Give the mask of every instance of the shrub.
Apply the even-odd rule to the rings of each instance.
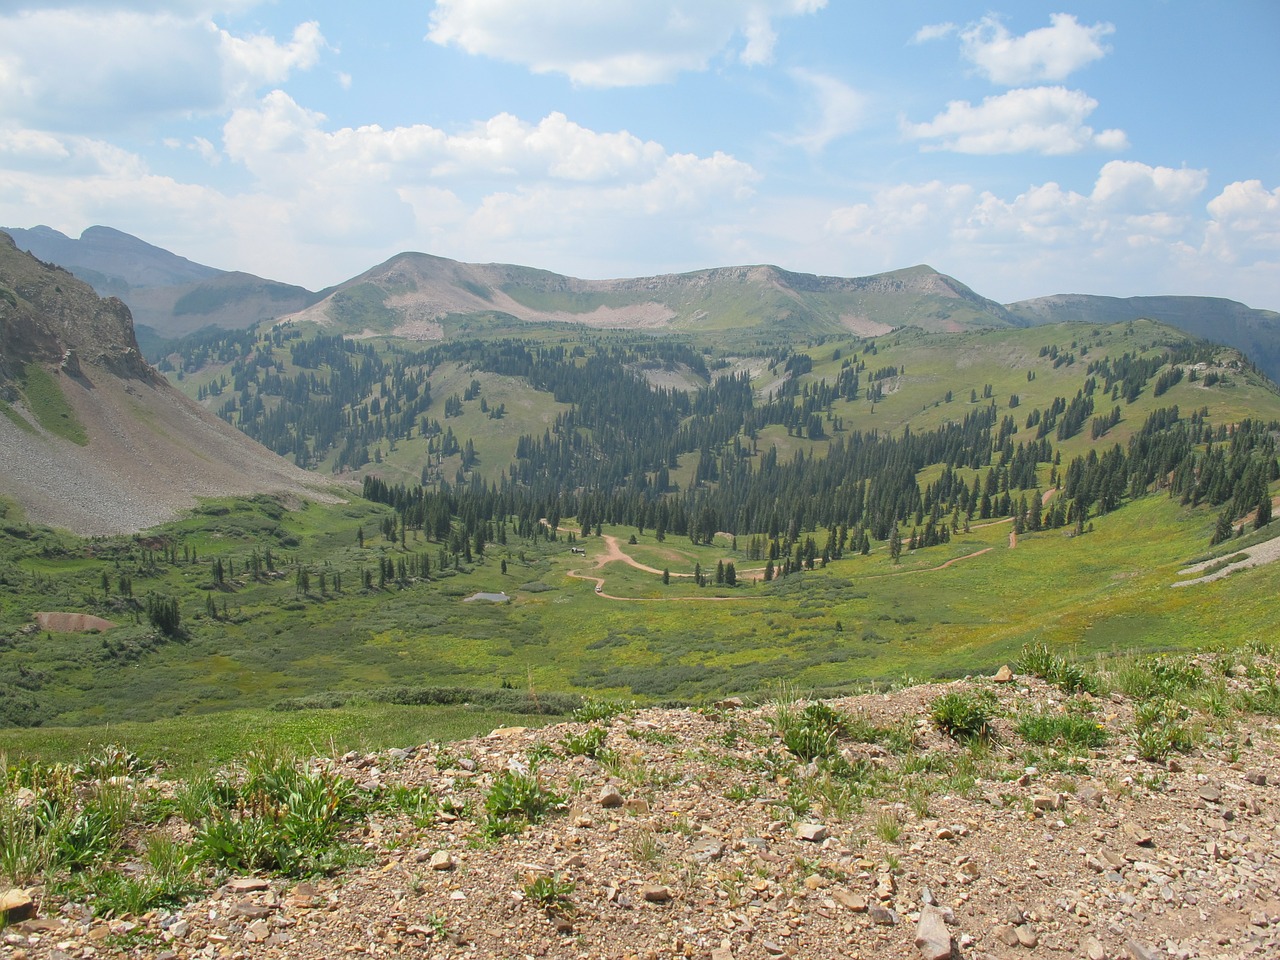
[[[1043,642],[1024,646],[1015,666],[1019,672],[1036,676],[1058,687],[1068,694],[1087,692],[1094,695],[1098,694],[1100,687],[1096,678],[1079,665],[1055,654]]]
[[[600,727],[592,727],[582,733],[570,733],[559,741],[567,756],[583,756],[595,758],[609,751],[604,745],[607,738],[607,731]]]
[[[1275,716],[1280,716],[1280,683],[1275,680],[1271,680],[1246,692],[1243,696],[1244,705],[1250,712]]]
[[[524,886],[525,899],[541,906],[550,912],[564,912],[572,908],[571,896],[576,888],[575,883],[563,879],[558,875],[540,874]]]
[[[1127,658],[1121,661],[1114,672],[1115,683],[1123,693],[1137,700],[1160,699],[1176,699],[1187,691],[1200,687],[1206,679],[1200,669],[1184,657],[1159,656],[1146,658]]]
[[[513,770],[504,771],[494,782],[485,798],[485,808],[488,819],[488,828],[492,833],[499,834],[518,832],[525,824],[538,822],[548,813],[563,803],[563,798],[543,786],[535,768],[527,773]]]
[[[996,715],[995,700],[989,693],[976,694],[956,692],[940,695],[930,704],[930,716],[935,726],[942,732],[956,740],[989,739],[992,734],[991,725]]]
[[[1134,734],[1135,746],[1139,755],[1144,759],[1156,762],[1163,761],[1171,751],[1188,752],[1194,745],[1194,734],[1187,725],[1191,712],[1183,705],[1170,700],[1148,700],[1137,705],[1135,709]]]
[[[582,705],[572,712],[571,719],[578,722],[592,723],[602,721],[606,721],[625,712],[628,707],[620,701],[594,698],[587,698]]]
[[[294,877],[335,871],[351,855],[338,841],[342,829],[364,816],[356,801],[355,787],[348,779],[321,771],[300,768],[290,760],[251,755],[242,783],[238,786],[225,779],[213,779],[186,798],[179,798],[179,809],[202,802],[206,804],[195,838],[196,850],[204,858],[227,869],[274,871]]]

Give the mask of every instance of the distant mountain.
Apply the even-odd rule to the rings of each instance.
[[[343,283],[319,293],[244,273],[228,272],[198,264],[108,226],[89,227],[77,241],[47,226],[10,230],[18,246],[45,261],[65,267],[104,296],[117,296],[127,304],[148,341],[181,336],[208,325],[240,330],[260,321],[289,317],[352,335],[392,335],[421,340],[440,339],[464,319],[485,316],[501,321],[578,323],[601,328],[678,332],[726,331],[803,336],[850,333],[872,337],[906,325],[938,333],[990,327],[1023,327],[1066,321],[1109,323],[1145,317],[1164,321],[1190,334],[1239,348],[1273,380],[1280,380],[1280,314],[1224,299],[1176,296],[1116,298],[1067,293],[1003,305],[983,297],[959,281],[923,265],[866,277],[844,278],[797,273],[766,265],[711,268],[687,273],[627,279],[583,280],[525,266],[465,263],[420,253],[404,252]]]
[[[1191,335],[1225,344],[1241,351],[1273,381],[1280,382],[1280,313],[1252,308],[1228,299],[1187,296],[1153,296],[1118,298],[1077,294],[1062,294],[1022,301],[1006,305],[1009,313],[1025,324],[1036,325],[1073,321],[1107,324],[1145,318],[1163,321]]]
[[[84,282],[21,251],[6,234],[0,232],[0,515],[11,525],[15,516],[4,500],[15,502],[27,519],[92,535],[134,531],[152,526],[195,506],[197,498],[280,491],[327,499],[314,488],[320,481],[281,459],[184,397],[141,359],[128,309],[119,299],[100,299]]]
[[[599,328],[705,332],[721,330],[796,334],[851,333],[872,337],[906,325],[937,332],[1019,324],[1004,307],[975,293],[957,280],[923,266],[862,278],[837,278],[790,272],[768,265],[715,268],[680,274],[627,279],[583,280],[526,267],[498,264],[468,264],[418,253],[403,253],[335,288],[313,306],[292,317],[347,333],[396,335],[419,339],[441,338],[446,319],[491,313],[528,322],[571,322]]]
[[[128,305],[135,321],[165,338],[177,337],[209,325],[237,329],[303,309],[320,297],[304,288],[237,272],[230,272],[199,264],[108,226],[88,227],[77,241],[45,225],[29,229],[2,228],[12,236],[17,246],[43,261],[60,265],[94,288],[100,296],[116,296]]]

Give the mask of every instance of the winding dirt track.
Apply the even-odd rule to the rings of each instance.
[[[764,598],[755,596],[727,597],[625,597],[604,593],[605,577],[581,572],[578,568],[567,571],[569,577],[595,583],[595,595],[607,600],[634,602],[715,602],[744,601]],[[617,537],[602,534],[599,539],[605,542],[605,550],[594,558],[591,570],[600,570],[609,563],[622,562],[643,572],[660,575],[663,571],[641,563],[623,551]],[[976,558],[995,549],[988,547],[970,554],[950,559],[935,567],[868,576],[862,579],[879,579],[889,577],[917,575],[940,571],[962,561]],[[669,576],[692,579],[693,574],[672,572]],[[747,570],[744,574],[761,572],[758,570]]]

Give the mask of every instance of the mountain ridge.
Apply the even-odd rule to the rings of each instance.
[[[329,500],[318,479],[286,462],[183,396],[141,358],[128,306],[116,298],[99,299],[89,286],[59,267],[52,267],[19,250],[10,238],[0,233],[0,454],[0,497],[20,504],[28,520],[64,527],[86,536],[133,532],[159,523],[196,506],[197,498],[235,494],[280,493]]]
[[[498,263],[470,264],[431,254],[405,251],[347,280],[316,292],[245,273],[205,267],[111,227],[91,226],[76,241],[47,226],[11,230],[19,244],[43,260],[60,263],[104,295],[116,295],[128,304],[138,324],[166,340],[209,326],[240,330],[260,321],[303,320],[352,336],[393,335],[429,341],[447,336],[446,320],[489,314],[525,322],[579,323],[598,328],[685,333],[752,332],[774,334],[878,336],[905,325],[939,333],[986,327],[1026,327],[1062,321],[1105,323],[1150,317],[1243,351],[1273,380],[1280,379],[1280,314],[1223,298],[1186,296],[1111,297],[1087,294],[1059,294],[1002,304],[982,296],[959,280],[924,264],[862,277],[828,277],[764,264],[718,267],[647,277],[582,280],[534,267]]]

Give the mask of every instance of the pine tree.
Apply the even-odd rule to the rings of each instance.
[[[1256,530],[1266,526],[1271,521],[1272,511],[1271,497],[1269,491],[1264,490],[1257,507],[1257,514],[1254,525]]]
[[[1214,532],[1211,538],[1210,545],[1214,545],[1223,542],[1231,537],[1232,533],[1232,521],[1228,511],[1223,510],[1218,516],[1215,526]]]

